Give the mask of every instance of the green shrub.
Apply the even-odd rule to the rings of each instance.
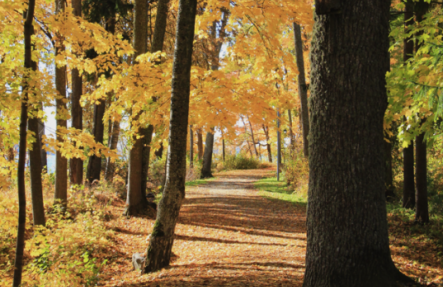
[[[221,163],[221,170],[225,170],[244,169],[256,169],[260,167],[260,161],[256,159],[247,157],[247,156],[243,154],[238,154],[240,155],[235,155],[231,156],[231,155],[226,156],[225,161]]]

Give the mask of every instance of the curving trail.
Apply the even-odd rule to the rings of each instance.
[[[117,252],[121,257],[121,264],[126,267],[108,269],[109,274],[104,274],[100,285],[115,286],[283,286],[301,286],[304,270],[305,249],[306,245],[305,209],[286,202],[262,198],[251,184],[258,179],[269,175],[270,170],[245,170],[218,174],[216,179],[204,185],[187,188],[186,199],[180,213],[173,252],[176,256],[170,267],[152,274],[140,276],[138,272],[133,271],[129,259],[133,252],[139,252],[147,246],[145,240],[154,222],[145,218],[121,219],[113,224],[118,225],[118,237],[123,244]]]

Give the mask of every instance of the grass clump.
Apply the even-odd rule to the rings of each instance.
[[[276,177],[267,178],[261,179],[254,183],[254,187],[260,191],[260,195],[267,198],[285,201],[300,205],[306,205],[307,199],[306,194],[302,194],[298,192],[294,192],[292,188],[286,184],[285,180],[277,181]]]
[[[220,162],[217,166],[217,170],[221,171],[222,170],[226,171],[229,170],[239,170],[252,169],[256,169],[260,168],[260,161],[256,159],[247,157],[245,154],[241,154],[237,155],[227,155],[224,162]]]

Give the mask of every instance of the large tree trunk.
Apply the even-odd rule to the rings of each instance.
[[[82,108],[80,105],[80,100],[82,93],[82,77],[77,69],[72,69],[71,76],[72,87],[71,102],[71,112],[72,128],[83,130],[82,119]],[[72,158],[70,161],[70,181],[72,185],[81,185],[83,182],[83,160],[80,158]],[[78,17],[81,17],[81,0],[72,0],[73,14]]]
[[[206,136],[205,147],[203,156],[203,160],[201,174],[201,178],[209,178],[213,177],[211,170],[212,160],[213,150],[214,134],[210,132],[207,132]]]
[[[303,134],[303,149],[305,157],[309,157],[309,145],[308,141],[309,127],[309,116],[308,112],[307,91],[307,87],[305,79],[304,63],[303,54],[303,45],[301,37],[301,29],[299,24],[293,23],[294,36],[295,46],[295,51],[297,67],[299,72],[298,77],[298,91],[301,105],[300,108],[300,116]]]
[[[201,129],[200,129],[198,130],[197,131],[197,140],[198,156],[198,160],[201,161],[203,157],[203,143]]]
[[[385,141],[384,143],[385,151],[385,162],[386,168],[385,183],[386,189],[385,194],[386,200],[391,201],[395,198],[394,188],[393,181],[392,159],[392,143],[390,142]]]
[[[109,142],[109,148],[112,150],[117,150],[118,141],[120,130],[120,121],[114,121],[112,125],[112,129]],[[105,179],[110,182],[112,182],[115,170],[115,163],[110,160],[112,159],[108,158],[107,161],[105,175]]]
[[[59,128],[67,129],[67,122],[65,118],[63,118],[66,110],[66,66],[61,67],[56,67],[55,72],[56,89],[59,94],[56,101],[56,105],[57,109],[56,113],[57,123],[57,134],[56,138],[58,142],[62,142],[64,140],[62,136],[59,132]],[[61,155],[60,151],[56,151],[56,162],[55,193],[54,198],[56,204],[61,203],[66,207],[67,201],[67,171],[67,159]],[[57,40],[55,51],[56,55],[64,51],[63,41],[60,36],[58,42]],[[56,0],[56,14],[64,12],[64,1],[60,0]]]
[[[383,120],[387,102],[385,74],[389,68],[389,0],[342,0],[338,12],[329,5],[333,2],[325,2],[326,8],[333,9],[331,13],[316,15],[311,52],[311,93],[309,163],[310,170],[307,217],[307,248],[304,287],[332,286],[385,287],[396,286],[398,280],[413,283],[410,279],[400,273],[394,265],[390,255],[384,192],[385,188],[383,130]]]
[[[13,286],[17,287],[21,285],[23,265],[23,258],[25,243],[26,206],[25,177],[26,140],[27,113],[28,111],[28,79],[25,74],[24,80],[23,99],[21,105],[21,110],[19,132],[19,155],[17,175],[18,179],[18,199],[19,205],[17,234],[15,260],[14,265]],[[35,4],[35,0],[29,0],[28,7],[24,24],[24,57],[25,61],[24,66],[26,70],[32,70],[35,66],[33,63],[31,55],[32,53],[32,49],[31,38],[34,32],[32,23],[33,21]]]
[[[43,199],[42,182],[42,173],[41,150],[41,144],[39,134],[39,120],[37,116],[38,110],[39,109],[35,109],[33,117],[29,119],[28,124],[28,129],[33,132],[35,136],[35,140],[32,145],[32,150],[29,151],[30,163],[31,187],[32,206],[33,212],[33,221],[34,225],[40,225],[44,226],[45,224],[44,203]],[[35,71],[38,70],[36,62],[32,62],[33,67],[31,68]]]
[[[414,143],[415,142],[411,141],[410,145],[403,149],[403,172],[404,176],[403,189],[403,207],[408,208],[414,208],[415,204],[415,190],[414,167]],[[413,15],[413,8],[414,8],[412,0],[408,0],[406,3],[404,17],[405,26],[410,26],[414,24]],[[412,57],[414,50],[414,43],[411,37],[404,40],[404,52],[403,56],[405,62]]]
[[[145,137],[134,140],[134,144],[130,152],[129,184],[127,202],[127,207],[126,214],[130,215],[138,213],[147,206],[146,195],[147,176],[149,167],[150,151],[150,146],[152,139],[152,135],[154,128],[151,124],[146,128],[141,128],[140,133]],[[134,28],[134,48],[136,51],[135,58],[139,55],[147,52],[147,4],[137,0],[134,9],[135,13]],[[157,16],[152,45],[151,52],[161,51],[163,47],[164,37],[166,29],[166,24],[169,0],[159,0],[157,7]]]
[[[188,122],[190,85],[190,74],[192,59],[192,51],[194,36],[195,19],[197,2],[196,0],[180,0],[177,25],[176,40],[176,49],[174,55],[174,61],[172,85],[170,129],[169,136],[169,151],[167,159],[167,176],[166,183],[162,198],[159,205],[158,214],[150,240],[147,252],[145,272],[153,272],[169,265],[174,236],[175,227],[181,205],[185,195],[186,157],[186,143]]]
[[[425,133],[423,132],[416,137],[416,202],[416,206],[415,221],[421,223],[428,223],[429,221],[428,203],[427,184],[427,150],[425,138]],[[421,22],[425,13],[427,12],[429,5],[422,0],[416,4],[416,18],[417,22]],[[416,47],[416,52],[420,48],[421,44],[417,44]],[[421,36],[424,32],[420,32],[417,36]],[[422,125],[425,121],[425,119],[422,119]]]

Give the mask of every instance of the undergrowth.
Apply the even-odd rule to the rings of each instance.
[[[297,204],[305,205],[307,201],[307,193],[295,192],[294,191],[291,186],[288,186],[283,177],[279,182],[276,177],[269,177],[271,178],[266,178],[258,180],[254,183],[254,187],[260,191],[259,194],[264,197],[274,199],[285,201]]]

